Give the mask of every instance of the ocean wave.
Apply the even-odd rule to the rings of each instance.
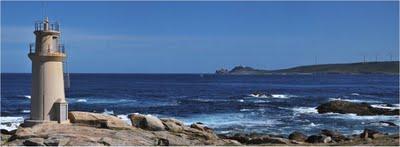
[[[264,94],[250,94],[247,96],[258,98],[270,98],[272,97]]]
[[[319,124],[315,124],[312,122],[307,126],[314,127],[321,125]]]
[[[252,111],[252,109],[240,109],[241,113],[242,112]]]
[[[247,112],[258,111],[263,112],[266,110],[263,108],[253,109],[249,109],[243,108],[245,109],[240,109],[239,111],[243,112]]]
[[[392,126],[388,123],[384,121],[380,121],[378,122],[372,122],[368,123],[368,125],[379,126],[389,127]]]
[[[28,110],[22,110],[21,113],[30,113],[32,111]]]
[[[266,103],[270,101],[262,100],[256,100],[252,102],[257,103]]]
[[[0,117],[0,129],[4,129],[9,131],[17,129],[22,122],[23,124],[24,118],[22,117]]]
[[[76,102],[80,102],[83,103],[87,102],[87,99],[79,99],[77,100],[76,101]]]
[[[344,114],[337,113],[333,113],[329,112],[331,113],[320,114],[323,115],[324,115],[330,118],[345,119],[361,120],[365,120],[384,121],[390,121],[394,120],[397,125],[400,125],[400,116],[396,116],[382,115],[378,115],[360,116],[352,113]]]
[[[285,99],[294,97],[298,97],[296,95],[282,94],[269,94],[271,95],[267,94],[249,94],[248,96],[256,98],[270,98]]]
[[[245,102],[244,101],[243,99],[241,99],[237,101],[241,102]]]
[[[362,102],[369,103],[382,103],[380,101],[370,100],[365,100],[351,99],[345,99],[338,97],[340,98],[329,98],[329,101],[333,101],[337,100],[341,101],[345,101],[357,103],[364,103]]]
[[[293,108],[290,108],[291,110],[297,113],[318,113],[318,109],[317,111],[316,107],[297,107]]]
[[[114,111],[112,110],[108,111],[110,110],[104,109],[104,112],[101,114],[114,115]]]
[[[272,98],[285,98],[283,99],[287,98],[296,97],[293,95],[279,94],[271,94]]]
[[[137,101],[133,99],[127,99],[125,98],[117,99],[95,98],[87,98],[78,97],[74,98],[69,98],[67,99],[74,103],[79,103],[96,104],[114,104],[118,103],[119,104],[123,104],[136,103]]]
[[[349,95],[358,96],[361,94],[357,93],[352,93]]]
[[[18,95],[15,97],[20,98],[24,98],[31,99],[31,96],[29,95]]]
[[[187,125],[198,122],[201,122],[212,128],[229,128],[233,126],[239,126],[248,128],[255,127],[268,127],[275,126],[283,123],[276,119],[272,119],[263,120],[259,119],[255,120],[251,118],[248,114],[236,113],[221,113],[219,114],[215,114],[211,115],[203,114],[195,115],[190,117],[186,117],[176,118],[180,120],[181,120]]]
[[[197,102],[228,102],[233,100],[223,99],[217,99],[201,98],[193,98],[191,99],[178,100],[181,102],[194,102],[192,101]],[[237,101],[242,102],[241,100],[237,100]]]
[[[400,107],[397,103],[397,105],[395,104],[391,106],[387,104],[373,104],[370,106],[377,108],[391,109],[392,110],[400,109]]]

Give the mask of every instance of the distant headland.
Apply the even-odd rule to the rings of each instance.
[[[243,66],[237,66],[230,70],[226,69],[222,69],[216,70],[215,74],[226,75],[269,75],[276,74],[280,75],[285,74],[399,74],[399,61],[384,61],[380,62],[362,62],[356,63],[334,64],[323,64],[315,65],[299,66],[291,68],[274,70],[270,70],[256,69],[251,67]]]

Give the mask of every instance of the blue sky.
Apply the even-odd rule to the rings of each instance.
[[[276,69],[302,65],[314,64],[316,59],[317,63],[341,63],[362,61],[364,56],[369,60],[389,60],[391,55],[395,60],[399,60],[399,9],[398,2],[46,2],[45,7],[45,14],[52,20],[56,20],[61,23],[62,35],[62,42],[66,45],[70,72],[111,73],[212,73],[218,68],[231,68],[237,65],[243,65],[265,69]],[[27,56],[29,43],[34,42],[34,21],[42,19],[44,4],[40,2],[7,2],[1,1],[1,72],[31,72],[31,62]]]

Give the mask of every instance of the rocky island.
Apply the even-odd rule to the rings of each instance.
[[[215,72],[216,74],[225,75],[267,75],[276,74],[280,75],[285,74],[399,74],[399,61],[384,61],[380,62],[362,62],[358,63],[338,64],[326,64],[316,65],[300,66],[286,69],[272,70],[268,70],[256,69],[251,67],[243,66],[237,66],[230,70],[224,69],[220,69]]]
[[[399,134],[388,134],[367,128],[360,134],[355,134],[348,136],[343,135],[339,132],[330,130],[322,129],[319,134],[315,134],[308,136],[300,132],[296,131],[287,136],[253,133],[217,134],[210,128],[200,122],[188,125],[174,118],[160,118],[150,115],[144,115],[135,113],[128,116],[132,125],[112,115],[87,112],[70,111],[68,115],[70,123],[65,124],[53,123],[44,123],[31,127],[27,127],[22,124],[18,129],[13,131],[1,130],[1,145],[11,146],[24,145],[28,146],[32,145],[39,146],[62,146],[66,145],[77,146],[77,145],[102,146],[141,145],[149,146],[158,145],[258,145],[388,145],[399,146]],[[355,113],[358,115],[399,115],[399,109],[391,110],[380,108],[373,108],[367,104],[361,104],[343,101],[332,101],[327,103],[322,104],[317,108],[319,113],[325,113],[329,112],[340,113]],[[396,124],[389,122],[381,122],[390,124],[398,127]]]

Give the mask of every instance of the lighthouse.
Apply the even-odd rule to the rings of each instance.
[[[36,37],[35,43],[30,45],[30,50],[28,56],[32,62],[32,80],[31,103],[31,108],[30,119],[25,121],[27,125],[48,122],[54,122],[63,123],[68,122],[68,105],[65,99],[64,76],[63,63],[66,57],[64,46],[60,42],[61,34],[59,24],[56,22],[49,22],[47,17],[42,21],[35,22],[35,28],[34,33]]]

